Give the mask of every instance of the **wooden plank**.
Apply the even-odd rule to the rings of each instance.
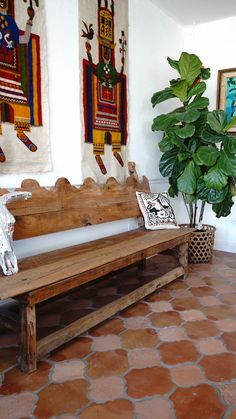
[[[12,277],[10,281],[4,277],[0,282],[0,299],[4,299],[17,296],[36,289],[76,276],[80,279],[77,286],[110,272],[129,265],[159,252],[179,245],[186,242],[190,233],[185,229],[176,231],[153,231],[149,232],[142,230],[131,231],[123,234],[124,242],[116,244],[116,236],[112,236],[109,241],[109,246],[100,249],[98,239],[97,244],[97,249],[81,253],[79,258],[75,253],[66,257],[60,252],[61,258],[53,262],[34,267],[25,271],[21,271]]]
[[[125,296],[99,309],[79,320],[74,322],[68,326],[40,340],[37,345],[37,358],[39,359],[45,356],[49,352],[61,345],[67,342],[115,314],[138,301],[163,286],[166,285],[184,274],[184,270],[181,266],[172,270],[166,274],[160,277],[155,279],[149,283],[142,286]]]
[[[20,305],[21,329],[21,338],[20,357],[21,367],[22,371],[27,372],[32,372],[37,369],[36,346],[36,317],[35,306],[26,305],[25,303]]]

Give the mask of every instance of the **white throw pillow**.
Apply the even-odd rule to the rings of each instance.
[[[138,192],[136,194],[139,206],[144,218],[145,228],[150,230],[167,229],[174,229],[179,228],[176,221],[174,212],[171,206],[168,194],[166,193],[139,192]]]

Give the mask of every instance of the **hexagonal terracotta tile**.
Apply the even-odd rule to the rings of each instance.
[[[129,419],[133,419],[133,407],[131,402],[127,400],[114,400],[116,401],[111,401],[104,404],[94,404],[85,409],[80,415],[80,419],[118,419],[122,418]]]
[[[125,378],[127,383],[128,393],[129,396],[135,398],[141,398],[154,396],[159,394],[161,395],[166,393],[170,391],[173,386],[173,384],[170,379],[167,369],[158,366],[156,367],[141,369],[135,369],[128,373]]]
[[[164,289],[149,295],[149,296],[145,298],[145,301],[152,303],[154,302],[163,301],[168,301],[172,298],[170,294],[167,290]]]
[[[88,355],[91,351],[92,339],[86,337],[82,337],[74,340],[61,347],[53,352],[50,358],[54,361],[58,362],[63,361],[67,359],[78,358],[82,358]]]
[[[208,320],[201,320],[203,321],[198,321],[190,322],[186,323],[185,328],[187,333],[190,338],[195,339],[203,339],[208,337],[217,336],[221,333],[220,332],[219,329],[215,326],[213,322]]]
[[[105,376],[114,375],[122,373],[126,371],[129,367],[127,355],[126,351],[122,349],[118,349],[114,351],[102,352],[97,352],[93,354],[87,359],[88,365],[88,375],[93,378],[99,378]]]
[[[114,334],[119,334],[124,330],[124,326],[122,321],[120,319],[116,318],[111,318],[101,323],[97,326],[93,328],[89,331],[89,334],[92,336],[100,336]]]
[[[138,419],[174,419],[174,413],[172,408],[168,400],[159,397],[155,397],[149,400],[145,400],[135,403],[135,411]]]
[[[0,398],[0,414],[2,419],[8,419],[15,418],[13,419],[28,418],[33,418],[33,412],[35,405],[37,401],[37,396],[34,394],[28,394],[24,393],[22,394],[16,394],[5,396]]]
[[[199,364],[204,368],[207,378],[212,381],[219,382],[223,382],[233,380],[236,376],[236,355],[228,353],[224,353],[226,354],[221,354],[209,356],[204,357]]]
[[[197,360],[200,356],[192,342],[184,340],[183,340],[179,342],[169,343],[165,343],[160,346],[159,349],[163,362],[170,365],[187,362],[193,362]]]
[[[89,397],[94,401],[99,402],[111,400],[125,397],[125,393],[124,380],[122,380],[122,378],[115,376],[110,376],[108,377],[107,377],[96,379],[91,380],[89,392]]]
[[[158,341],[157,335],[154,329],[148,329],[128,330],[122,333],[121,337],[122,343],[123,348],[130,349],[142,348],[153,347],[157,345]]]
[[[175,409],[176,413],[178,419],[185,419],[190,417],[190,411],[191,413],[191,419],[221,419],[223,416],[226,409],[222,403],[215,390],[207,384],[202,384],[196,387],[188,388],[183,389],[179,388],[172,394],[170,398],[174,404]]]
[[[2,387],[0,389],[0,394],[9,395],[14,393],[18,393],[30,391],[34,391],[40,388],[45,385],[48,381],[48,376],[50,371],[51,365],[45,362],[38,363],[38,370],[30,374],[22,373],[19,367],[12,369],[6,373]]]
[[[226,384],[220,387],[219,389],[226,403],[232,406],[236,404],[236,383],[232,384]]]
[[[236,353],[236,332],[227,332],[222,335],[222,338],[227,348],[231,351],[235,351]]]
[[[160,364],[160,357],[156,349],[150,348],[145,348],[141,349],[137,349],[129,352],[129,363],[131,367],[136,368],[143,368],[156,366]]]
[[[231,308],[223,305],[216,305],[218,306],[205,307],[204,310],[204,314],[211,320],[215,320],[228,319],[235,316],[233,315],[235,314]]]
[[[194,296],[199,297],[209,296],[213,296],[217,295],[217,291],[213,288],[206,286],[205,287],[193,288],[192,287],[191,292]]]
[[[212,355],[220,353],[226,352],[227,350],[221,339],[211,338],[207,338],[209,339],[204,339],[199,341],[198,344],[199,351],[203,354],[208,355]]]
[[[220,301],[221,299],[222,303],[229,305],[235,305],[236,303],[236,293],[234,292],[235,293],[225,294],[224,294],[220,296]]]
[[[47,387],[42,390],[39,394],[39,401],[36,408],[35,413],[35,417],[43,419],[64,414],[68,414],[73,413],[87,404],[88,401],[87,396],[88,383],[84,380],[77,380],[73,381],[60,384],[51,384]]]
[[[172,368],[171,368],[170,372],[172,379],[173,382],[178,386],[183,387],[187,387],[199,385],[205,381],[205,378],[201,370],[198,366],[194,365],[182,365],[184,366],[180,366]]]
[[[159,328],[171,326],[177,326],[181,324],[182,322],[182,320],[178,312],[173,311],[170,311],[166,312],[162,312],[161,315],[159,313],[155,313],[151,314],[150,318],[153,325],[154,326],[157,328]]]
[[[137,303],[133,305],[125,310],[121,312],[121,316],[127,318],[127,317],[140,316],[146,316],[150,311],[148,305],[143,303]]]
[[[191,297],[187,298],[176,298],[171,302],[174,309],[179,311],[193,309],[198,309],[200,306],[200,304],[197,298]]]

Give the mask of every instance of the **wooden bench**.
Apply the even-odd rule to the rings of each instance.
[[[37,366],[37,361],[51,351],[144,297],[162,286],[187,273],[187,250],[188,242],[192,229],[148,231],[141,227],[135,230],[77,245],[22,259],[19,262],[19,273],[9,277],[1,276],[0,281],[0,301],[12,298],[19,302],[20,324],[20,337],[21,341],[20,358],[21,369],[26,372],[33,372]],[[145,177],[139,184],[134,178],[129,177],[124,185],[119,184],[114,178],[110,178],[105,185],[98,185],[91,179],[86,179],[83,185],[79,188],[71,185],[68,180],[61,178],[57,181],[55,186],[49,189],[42,187],[34,180],[24,180],[19,191],[32,191],[32,198],[27,201],[14,201],[7,206],[16,218],[14,240],[25,239],[66,230],[134,217],[141,217],[136,198],[135,191],[149,191],[149,183]],[[136,263],[141,263],[147,258],[174,247],[179,247],[179,258],[180,266],[171,270],[166,274],[140,287],[134,291],[93,312],[44,338],[37,341],[36,336],[36,308],[37,304],[70,291],[105,275]],[[10,314],[10,319],[6,320],[6,316],[1,315],[1,319],[8,327],[13,327],[14,319]],[[6,193],[6,190],[0,190],[0,194]]]

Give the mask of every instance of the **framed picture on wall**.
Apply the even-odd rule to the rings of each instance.
[[[236,115],[236,68],[232,68],[230,69],[223,69],[218,71],[217,95],[217,108],[226,111],[228,118],[228,123],[232,117]],[[229,131],[236,132],[236,127],[232,127]]]

